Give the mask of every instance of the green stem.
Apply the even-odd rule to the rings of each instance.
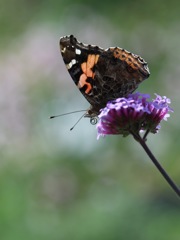
[[[177,194],[180,198],[180,190],[179,188],[173,181],[167,173],[163,168],[161,165],[154,156],[148,147],[145,142],[141,137],[140,135],[138,136],[132,132],[131,133],[135,139],[137,141],[138,141],[145,151],[151,160],[154,164],[165,179],[171,187]]]

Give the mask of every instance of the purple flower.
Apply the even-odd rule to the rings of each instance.
[[[126,97],[128,98],[119,98],[115,100],[109,101],[104,109],[102,109],[99,115],[99,121],[97,125],[98,137],[107,135],[112,134],[122,134],[124,137],[130,134],[138,134],[142,131],[146,131],[146,133],[157,133],[160,128],[160,124],[161,120],[167,120],[170,111],[173,112],[173,110],[169,106],[171,100],[164,96],[162,97],[156,94],[156,98],[152,101],[148,101],[150,97],[148,94],[134,93],[136,94],[131,94]]]

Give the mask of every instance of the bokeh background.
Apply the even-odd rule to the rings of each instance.
[[[180,2],[176,0],[136,0],[87,1],[79,0],[32,1],[24,0],[1,0],[0,5],[0,160],[0,240],[33,239],[44,240],[102,240],[136,239],[141,240],[180,240],[180,207],[179,200],[152,164],[143,150],[131,137],[111,136],[96,141],[96,128],[89,123],[89,119],[82,119],[73,131],[68,131],[82,114],[80,113],[66,116],[52,120],[47,119],[51,115],[89,108],[89,105],[75,86],[66,69],[59,51],[59,38],[65,35],[74,34],[80,41],[97,45],[106,48],[110,46],[118,46],[140,55],[148,62],[151,73],[151,77],[140,85],[139,90],[144,93],[167,95],[171,99],[174,112],[168,120],[162,124],[162,128],[158,134],[149,136],[147,143],[155,155],[177,184],[180,184],[180,81]]]

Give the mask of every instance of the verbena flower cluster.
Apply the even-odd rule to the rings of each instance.
[[[98,137],[107,135],[112,134],[120,134],[125,137],[133,132],[135,134],[141,131],[147,131],[153,133],[157,133],[160,128],[160,121],[165,120],[170,116],[169,112],[173,112],[172,108],[168,107],[171,102],[168,98],[164,96],[162,97],[156,94],[156,98],[151,101],[149,99],[150,95],[146,94],[136,93],[135,94],[131,94],[126,97],[121,98],[111,101],[109,101],[104,109],[102,109],[99,115],[99,121],[97,125]]]

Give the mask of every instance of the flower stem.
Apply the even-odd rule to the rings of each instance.
[[[163,168],[161,165],[154,156],[148,147],[145,142],[141,137],[140,134],[137,138],[137,135],[131,132],[136,141],[138,141],[145,151],[151,160],[154,164],[165,179],[171,187],[177,194],[180,198],[180,189],[173,181],[167,173]]]

